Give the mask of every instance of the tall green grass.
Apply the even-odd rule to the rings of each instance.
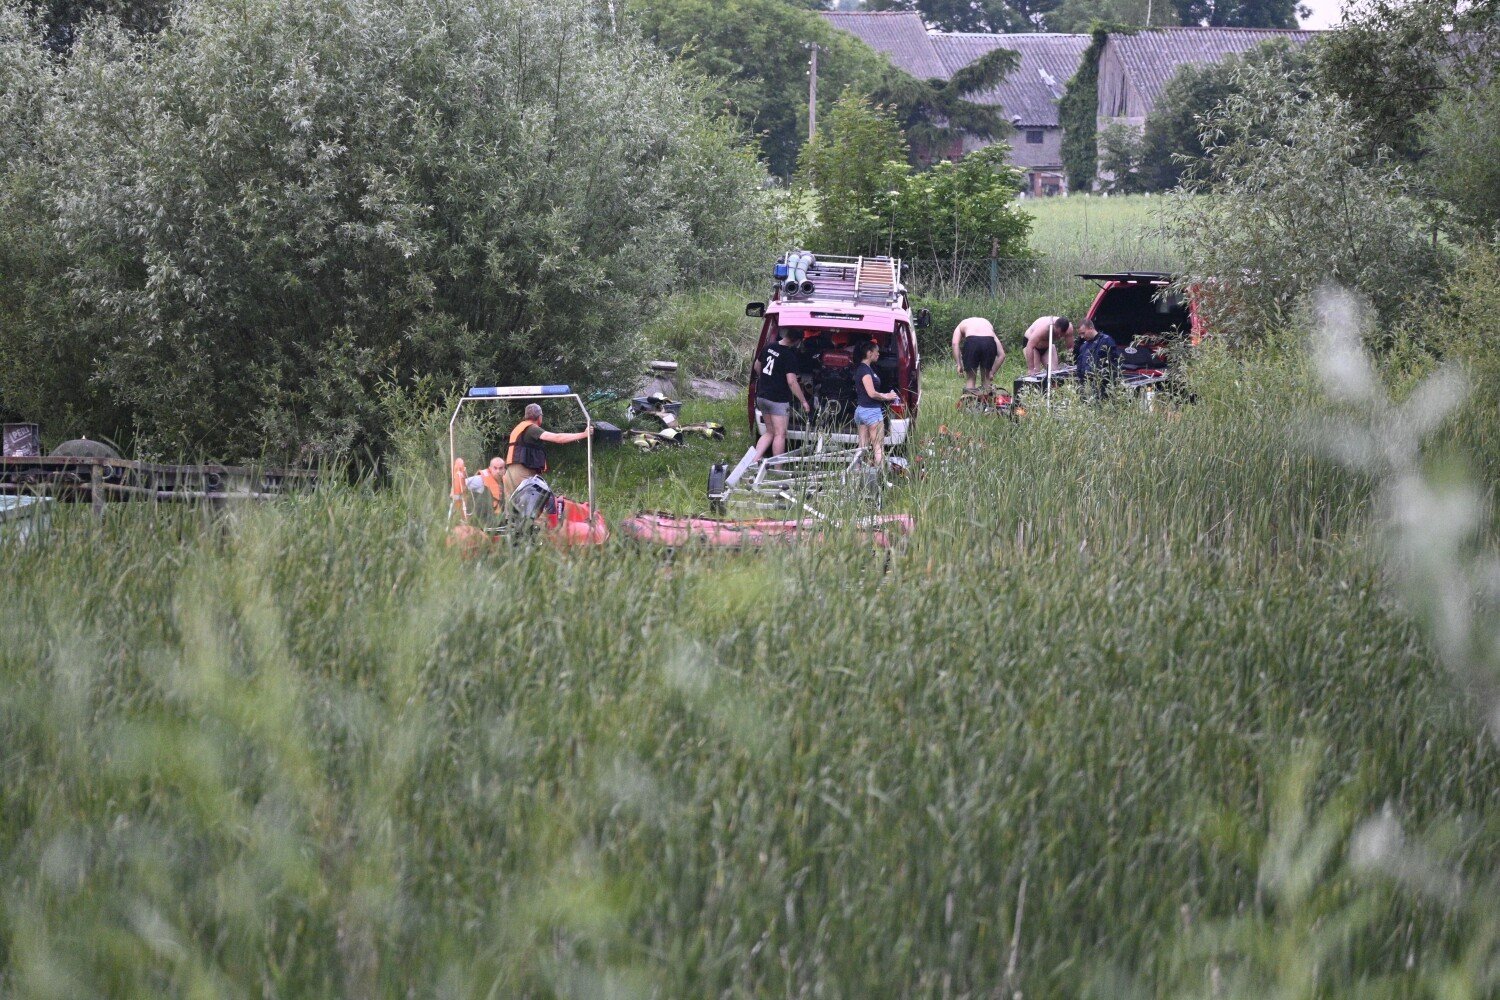
[[[1381,565],[1366,541],[1372,482],[1314,455],[1303,441],[1310,390],[1294,366],[1268,370],[1276,391],[1208,366],[1200,404],[1176,415],[1062,404],[1021,425],[949,410],[953,380],[934,371],[917,479],[899,492],[919,521],[910,543],[888,558],[837,532],[824,545],[747,555],[663,553],[617,542],[591,553],[520,547],[465,563],[443,545],[440,463],[400,473],[393,489],[345,488],[226,514],[113,506],[101,526],[70,512],[44,545],[7,551],[0,601],[0,990],[17,995],[874,996],[1075,996],[1110,968],[1146,985],[1167,983],[1183,931],[1260,905],[1256,873],[1268,841],[1272,780],[1297,753],[1316,755],[1315,803],[1342,795],[1370,813],[1389,800],[1420,826],[1469,817],[1464,852],[1478,863],[1496,861],[1495,759],[1419,636],[1384,594]],[[1456,916],[1391,897],[1330,974],[1349,984],[1381,971],[1412,995],[1425,960],[1456,947]]]

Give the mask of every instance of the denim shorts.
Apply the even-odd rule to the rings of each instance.
[[[865,426],[877,425],[883,423],[883,409],[879,407],[856,407],[854,411],[855,420],[858,425]]]
[[[756,397],[756,410],[768,416],[786,417],[790,415],[790,403],[769,400],[762,397]]]

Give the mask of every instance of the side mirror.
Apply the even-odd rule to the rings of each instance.
[[[766,305],[762,302],[752,302],[746,305],[745,314],[747,317],[758,318],[765,316]]]
[[[919,310],[915,319],[915,325],[918,330],[924,330],[930,327],[932,323],[931,311],[925,307]]]

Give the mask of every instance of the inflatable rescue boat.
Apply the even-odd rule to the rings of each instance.
[[[697,516],[685,517],[656,512],[641,512],[620,524],[619,529],[624,535],[642,542],[669,547],[696,545],[730,548],[753,548],[797,541],[820,541],[827,537],[832,526],[825,522],[805,519],[779,520],[770,519],[728,520]],[[912,516],[892,514],[861,519],[856,528],[877,548],[888,548],[913,529]]]

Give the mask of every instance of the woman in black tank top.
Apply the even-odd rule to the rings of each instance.
[[[880,380],[870,363],[879,356],[879,345],[872,340],[854,345],[854,358],[857,363],[853,371],[853,377],[856,397],[855,420],[861,446],[866,449],[866,460],[878,468],[883,467],[884,403],[895,401],[898,397],[894,391],[881,391]]]

